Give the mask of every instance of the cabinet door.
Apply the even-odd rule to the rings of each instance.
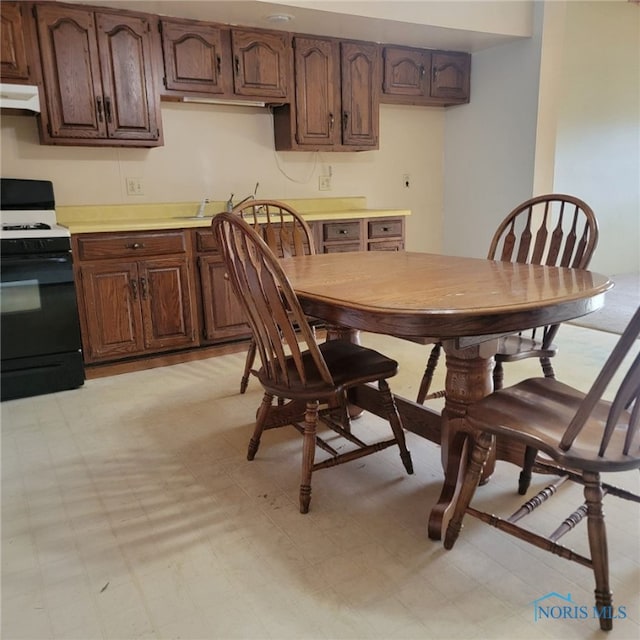
[[[320,39],[296,38],[294,42],[295,83],[296,103],[296,140],[298,144],[315,144],[334,145],[340,143],[339,45],[336,41]]]
[[[94,16],[92,11],[52,5],[36,5],[37,23],[45,88],[49,129],[49,135],[54,138],[78,138],[93,139],[106,137],[106,124]]]
[[[191,346],[195,346],[197,342],[194,325],[194,298],[192,294],[192,279],[187,256],[172,258],[160,258],[139,263],[139,294],[144,324],[144,340],[146,349],[153,350]]]
[[[226,268],[220,257],[212,255],[200,256],[198,260],[202,292],[204,323],[204,338],[208,341],[221,341],[248,336],[250,332],[244,312],[226,275]]]
[[[128,356],[141,353],[144,349],[143,326],[139,300],[138,273],[136,262],[82,266],[79,271],[82,289],[83,310],[86,320],[87,333],[83,344],[85,359],[90,362]]]
[[[234,91],[237,95],[287,99],[291,66],[291,57],[290,36],[282,32],[266,32],[235,29],[231,32],[234,84]]]
[[[409,48],[395,47],[385,47],[384,52],[383,85],[383,93],[389,95],[408,96],[415,98],[428,98],[430,94],[430,71],[431,66],[430,55],[428,51]]]
[[[470,55],[465,53],[445,52],[433,52],[432,57],[432,70],[431,97],[450,98],[457,102],[468,102],[470,95]]]
[[[143,17],[105,13],[96,15],[100,63],[102,68],[104,113],[109,138],[120,139],[158,140],[159,136],[159,113],[153,80],[151,39],[149,19]]]
[[[4,80],[10,81],[21,80],[30,80],[30,74],[24,32],[25,24],[22,13],[24,7],[15,2],[2,1],[0,5],[0,77]]]
[[[231,69],[223,56],[222,45],[222,30],[214,25],[200,22],[184,21],[162,20],[161,23],[165,78],[165,87],[170,90],[205,93],[214,95],[226,93],[226,75],[222,69],[228,69],[229,78]]]
[[[378,148],[380,66],[377,45],[366,43],[358,43],[342,42],[341,47],[342,112],[342,141],[344,145],[374,148]]]

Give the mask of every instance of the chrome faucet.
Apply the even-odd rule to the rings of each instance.
[[[259,182],[256,182],[253,194],[247,196],[239,202],[235,204],[233,202],[234,193],[231,193],[229,198],[226,203],[226,211],[231,212],[234,208],[239,206],[252,199],[256,199],[256,196],[259,185]]]
[[[209,198],[203,198],[199,205],[196,217],[201,218],[203,218],[206,206],[209,202]]]

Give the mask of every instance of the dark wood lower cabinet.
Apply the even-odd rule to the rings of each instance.
[[[232,288],[230,280],[226,277],[226,269],[220,256],[214,255],[202,255],[198,259],[203,308],[203,324],[202,337],[205,342],[212,343],[250,337],[250,331],[244,312]]]
[[[73,236],[73,244],[85,363],[98,365],[142,358],[168,352],[177,352],[248,339],[250,335],[244,312],[233,290],[214,238],[209,229],[175,230],[148,232],[82,234]],[[311,222],[318,253],[372,250],[400,250],[404,248],[404,217]]]
[[[74,239],[84,357],[86,363],[95,363],[197,346],[195,291],[194,277],[185,234],[177,230],[169,233],[99,234],[82,235]],[[163,254],[181,249],[178,255]],[[145,255],[157,251],[160,256]],[[145,259],[131,259],[138,254]]]

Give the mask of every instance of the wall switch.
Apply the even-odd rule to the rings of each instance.
[[[331,190],[331,177],[330,175],[326,175],[324,176],[319,176],[319,190],[324,191]]]
[[[409,187],[410,189],[410,175],[408,174],[403,174],[402,178],[403,182],[403,187],[408,189]]]
[[[126,180],[126,185],[127,195],[132,196],[139,196],[144,195],[143,181],[141,177],[127,177]]]

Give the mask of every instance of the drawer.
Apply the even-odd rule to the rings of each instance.
[[[198,230],[195,232],[196,240],[196,252],[219,252],[217,241],[213,233],[210,229],[205,230]]]
[[[78,237],[78,259],[83,260],[95,260],[124,257],[131,258],[142,256],[185,253],[187,249],[184,233],[178,231],[169,233],[165,232],[157,233],[100,234]]]
[[[401,237],[403,232],[403,221],[400,217],[399,219],[392,219],[370,220],[368,223],[368,239],[383,239],[389,237]]]
[[[368,245],[368,251],[400,251],[404,249],[404,243],[402,239],[396,239],[394,240],[371,242]]]
[[[342,243],[328,245],[323,246],[323,253],[336,253],[347,252],[360,251],[361,249],[360,243],[353,243],[346,242]]]
[[[357,220],[355,221],[349,221],[326,223],[323,224],[323,239],[325,242],[340,241],[359,241],[361,236],[361,222]]]

